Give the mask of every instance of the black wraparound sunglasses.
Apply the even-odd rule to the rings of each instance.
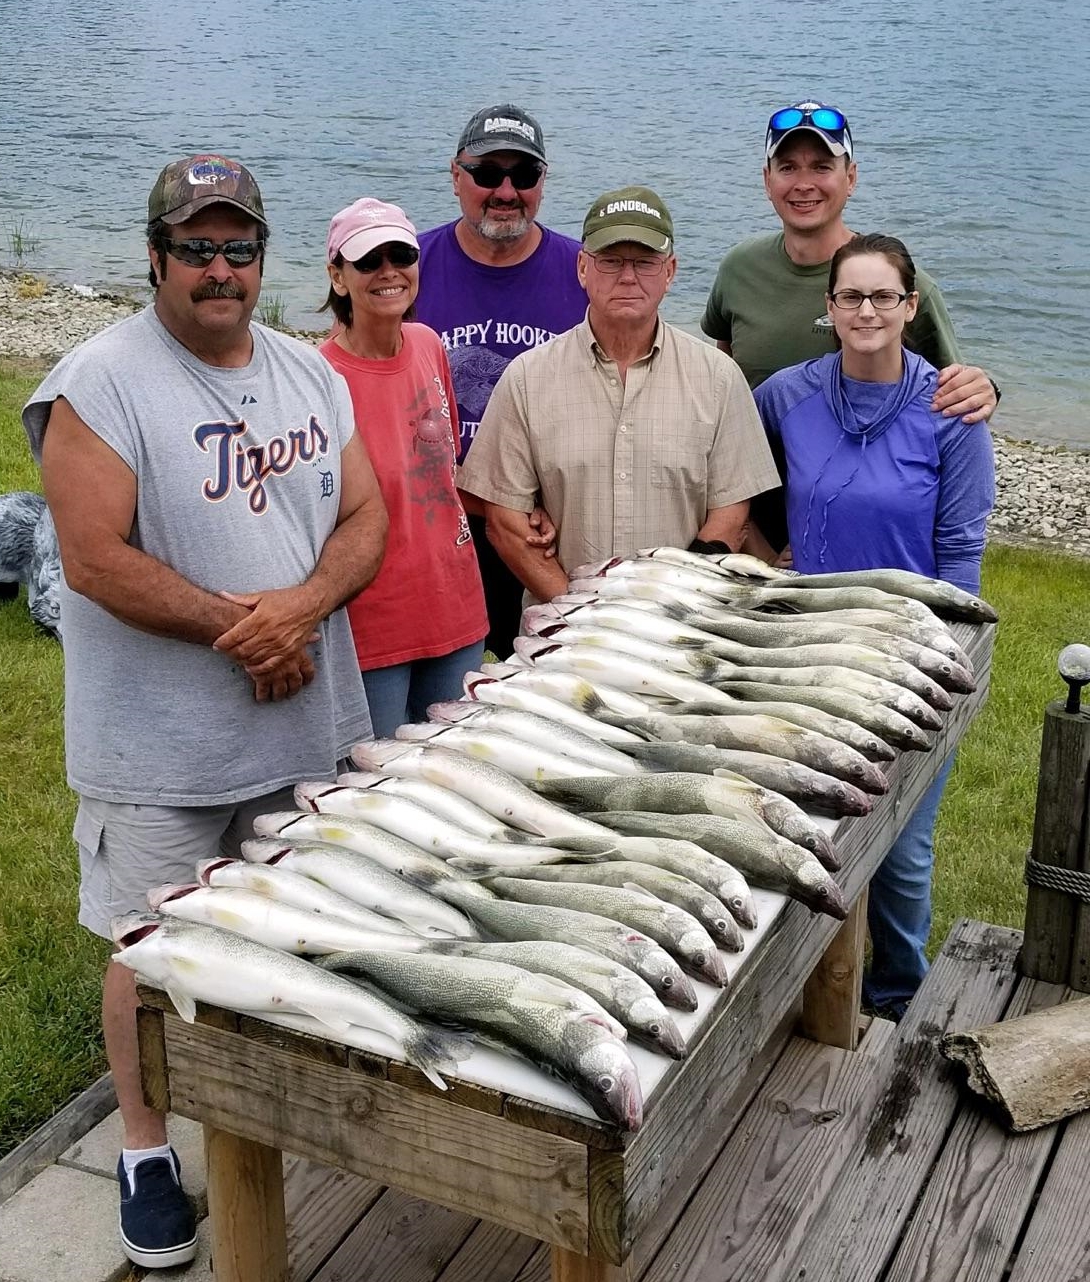
[[[386,260],[395,268],[405,268],[413,265],[418,261],[420,250],[415,246],[401,242],[391,242],[380,246],[359,258],[351,261],[354,268],[360,272],[373,272],[379,270]]]
[[[456,162],[472,179],[475,184],[486,189],[495,190],[501,186],[506,178],[510,178],[513,187],[519,191],[531,190],[540,180],[545,171],[545,166],[536,160],[524,160],[507,167],[492,161],[470,162]]]

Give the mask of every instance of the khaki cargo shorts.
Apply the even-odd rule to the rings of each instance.
[[[253,836],[252,819],[263,813],[296,809],[291,786],[241,803],[202,807],[178,807],[110,802],[81,796],[72,834],[79,849],[81,875],[79,923],[109,940],[111,917],[131,911],[148,911],[147,891],[166,883],[193,883],[197,862],[208,857],[239,857],[241,842]]]

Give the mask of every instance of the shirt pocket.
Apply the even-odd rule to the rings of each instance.
[[[656,488],[705,490],[708,478],[708,462],[714,437],[714,424],[709,421],[691,419],[664,425],[655,425],[651,456],[651,483]]]

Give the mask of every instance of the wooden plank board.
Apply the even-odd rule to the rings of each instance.
[[[349,1279],[374,1279],[383,1282],[421,1282],[435,1277],[469,1237],[475,1223],[472,1216],[445,1208],[394,1189],[387,1189],[374,1207],[313,1278],[313,1282],[345,1282]]]
[[[288,1253],[290,1276],[298,1282],[307,1281],[337,1248],[350,1231],[372,1207],[384,1191],[384,1186],[375,1181],[291,1155],[284,1160],[284,1179]]]
[[[50,1119],[0,1160],[0,1204],[49,1165],[117,1108],[117,1103],[111,1075],[107,1073],[65,1105]]]
[[[264,1282],[289,1282],[283,1183],[282,1158],[280,1150],[205,1124],[204,1130],[209,1210],[210,1248],[220,1282],[251,1282],[259,1277]]]
[[[726,1103],[745,1076],[769,1034],[787,1012],[840,926],[830,917],[813,914],[792,900],[734,987],[724,995],[686,1061],[666,1077],[647,1107],[644,1125],[626,1146],[624,1225],[619,1229],[623,1253],[627,1253],[676,1182],[691,1190],[697,1181],[689,1157],[696,1141],[707,1128],[723,1132],[728,1122]],[[986,676],[974,694],[963,697],[951,713],[932,752],[902,754],[890,767],[891,788],[868,817],[843,820],[837,829],[836,844],[845,865],[836,877],[849,903],[858,899],[888,849],[986,697]],[[991,627],[975,630],[964,627],[970,633],[977,632],[974,658],[978,670],[990,661]]]
[[[663,1282],[683,1278],[763,1278],[773,1263],[790,1255],[805,1236],[843,1162],[866,1129],[882,1087],[883,1066],[890,1062],[896,1027],[885,1020],[874,1020],[864,1044],[855,1052],[829,1046],[794,1037],[645,1276],[643,1282]]]
[[[174,1111],[268,1144],[396,1186],[451,1208],[494,1219],[539,1239],[586,1251],[588,1236],[586,1149],[578,1144],[384,1081],[303,1057],[280,1047],[256,1043],[208,1026],[188,1024],[167,1013],[164,1020]]]
[[[1090,1167],[1090,1114],[1083,1114],[1062,1124],[1062,1137],[1008,1282],[1072,1282],[1090,1277],[1090,1180],[1086,1177]]]
[[[1054,1126],[1029,1135],[1012,1135],[999,1125],[969,1096],[963,1096],[963,1106],[928,1180],[927,1187],[883,1282],[999,1282],[1033,1203],[1039,1178],[1055,1146],[1058,1128]],[[1025,979],[1019,985],[1004,1016],[1008,1019],[1055,1004],[1064,996],[1064,987]]]
[[[807,1240],[784,1267],[769,1268],[763,1282],[805,1276],[808,1282],[864,1282],[879,1276],[891,1255],[952,1120],[959,1099],[954,1066],[940,1056],[938,1041],[943,1032],[997,1019],[1009,1001],[1015,985],[1014,963],[1022,933],[962,919],[956,922],[933,967],[899,1028],[892,1074],[874,1112],[857,1160],[843,1168]]]
[[[546,1249],[532,1238],[481,1220],[458,1251],[438,1275],[435,1282],[515,1282],[536,1251]]]

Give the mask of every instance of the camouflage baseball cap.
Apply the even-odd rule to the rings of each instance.
[[[208,206],[218,203],[228,204],[248,213],[267,229],[267,222],[258,185],[250,172],[238,162],[216,154],[199,154],[169,163],[161,172],[149,196],[148,222],[161,220],[171,225],[182,222]]]

